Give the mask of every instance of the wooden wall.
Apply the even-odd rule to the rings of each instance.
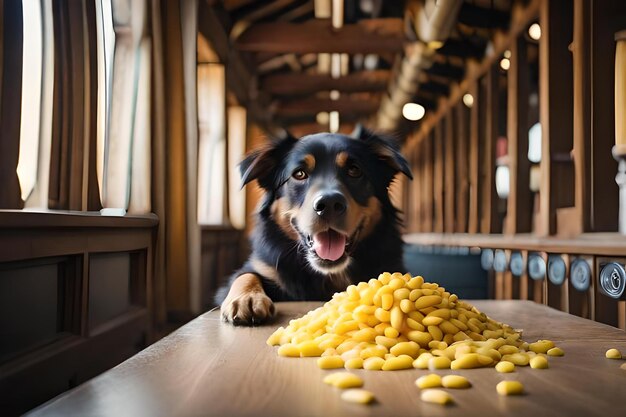
[[[467,61],[465,79],[451,85],[450,96],[440,100],[437,110],[425,118],[404,147],[418,180],[405,183],[404,211],[408,213],[406,242],[425,245],[480,247],[491,252],[496,261],[487,265],[493,280],[493,297],[532,299],[581,316],[626,328],[626,303],[603,295],[598,289],[598,276],[608,262],[614,261],[623,265],[626,254],[626,237],[617,233],[618,215],[618,189],[614,179],[618,166],[611,153],[614,142],[614,95],[615,33],[626,28],[626,3],[614,0],[578,0],[571,2],[551,0],[534,0],[526,3],[514,2],[509,30],[494,32],[492,52],[479,62]],[[528,159],[529,130],[537,121],[541,126],[541,162],[535,163]],[[590,280],[588,289],[580,291],[571,285],[572,274],[579,274],[582,260],[589,266]],[[497,195],[495,178],[498,167],[508,167],[508,196]],[[541,38],[537,41],[528,36],[528,28],[534,22],[541,26]],[[511,272],[511,259],[523,270],[516,275]],[[468,93],[474,99],[472,104],[462,98]],[[536,273],[536,279],[528,278],[529,269]],[[565,275],[563,282],[558,280],[561,269]],[[508,68],[501,62],[508,59]]]
[[[77,212],[37,213],[14,210],[0,212],[0,331],[0,415],[19,414],[87,380],[133,355],[154,341],[153,325],[153,249],[157,218],[153,215],[116,218]]]

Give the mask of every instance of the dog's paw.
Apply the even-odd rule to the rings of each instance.
[[[263,291],[255,291],[253,292],[245,292],[231,299],[227,298],[221,306],[221,315],[224,320],[235,325],[245,325],[249,326],[263,323],[275,315],[275,306],[269,297]]]

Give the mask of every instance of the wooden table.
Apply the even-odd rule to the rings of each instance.
[[[323,376],[331,372],[318,369],[315,358],[284,358],[276,355],[276,349],[264,344],[267,337],[279,325],[316,307],[318,303],[278,303],[279,316],[272,325],[253,328],[236,328],[220,322],[218,311],[206,313],[120,365],[33,411],[33,416],[291,416],[436,416],[440,415],[487,416],[626,416],[626,371],[619,368],[624,361],[605,359],[606,349],[615,347],[626,353],[626,333],[618,329],[577,317],[528,301],[475,301],[475,305],[490,316],[524,330],[524,339],[528,341],[545,338],[555,341],[567,354],[561,358],[550,358],[550,369],[541,371],[519,366],[514,374],[499,374],[493,368],[458,371],[440,371],[441,374],[456,373],[467,376],[473,384],[472,389],[451,391],[457,405],[446,407],[421,402],[414,380],[428,371],[410,370],[390,372],[355,370],[365,381],[365,387],[375,393],[378,401],[374,405],[366,406],[342,402],[338,390],[322,383]],[[518,397],[499,397],[495,390],[496,384],[505,378],[523,381],[528,394]]]

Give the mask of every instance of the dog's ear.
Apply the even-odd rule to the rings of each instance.
[[[272,189],[276,182],[277,169],[280,162],[289,152],[297,142],[296,138],[292,136],[289,132],[285,132],[282,138],[272,138],[267,146],[251,152],[239,165],[242,181],[242,187],[254,180],[257,179],[261,187],[265,189]]]
[[[350,135],[356,139],[364,141],[373,153],[378,156],[379,159],[383,161],[393,169],[395,173],[401,172],[412,180],[413,178],[408,162],[400,152],[399,148],[393,139],[382,137],[370,131],[361,125],[358,124],[352,134]]]

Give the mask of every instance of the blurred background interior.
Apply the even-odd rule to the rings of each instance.
[[[626,204],[619,203],[626,176],[626,2],[619,0],[273,0],[0,0],[0,414],[19,414],[117,364],[213,306],[213,293],[248,255],[247,239],[260,193],[255,184],[241,191],[237,164],[247,151],[288,131],[297,136],[322,131],[350,133],[358,123],[398,139],[416,177],[413,183],[399,177],[390,190],[394,202],[404,213],[405,262],[410,272],[439,283],[463,298],[530,299],[570,313],[626,329],[625,271],[626,255]]]

